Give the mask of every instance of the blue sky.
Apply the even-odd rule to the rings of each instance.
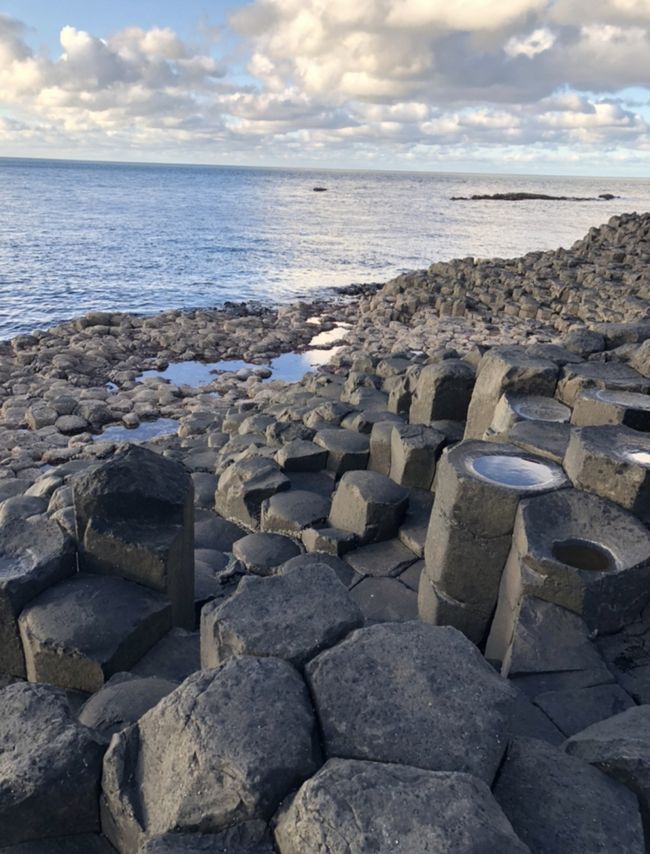
[[[498,0],[295,0],[139,1],[106,3],[0,0],[0,155],[67,157],[119,160],[575,174],[650,176],[650,2],[646,0]]]

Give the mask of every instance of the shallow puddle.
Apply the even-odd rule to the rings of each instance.
[[[548,465],[521,457],[496,454],[492,455],[479,456],[468,462],[468,467],[481,478],[500,485],[523,489],[550,486],[560,480],[558,474]]]
[[[135,428],[128,428],[122,425],[114,425],[107,428],[100,434],[93,436],[93,441],[141,443],[162,436],[175,434],[179,423],[176,419],[162,418],[151,421],[145,421]]]

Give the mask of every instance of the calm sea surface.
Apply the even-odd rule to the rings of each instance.
[[[51,325],[95,308],[148,313],[174,307],[216,306],[227,300],[287,301],[351,284],[383,281],[405,270],[427,266],[431,261],[463,256],[514,256],[533,250],[567,246],[615,213],[650,210],[650,180],[638,180],[284,170],[116,164],[0,159],[0,338]],[[622,198],[607,202],[451,202],[449,196],[501,192],[510,190],[589,196],[611,191]],[[313,192],[315,186],[327,187],[327,192]]]

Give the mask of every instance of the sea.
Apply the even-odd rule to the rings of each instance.
[[[48,327],[91,310],[152,313],[171,308],[215,307],[227,301],[257,301],[268,304],[332,295],[340,287],[386,281],[401,272],[457,257],[512,257],[531,251],[567,247],[616,213],[650,211],[650,179],[577,178],[506,175],[311,170],[180,165],[134,164],[0,158],[0,339]],[[451,201],[451,197],[514,191],[592,197],[609,192],[618,197],[608,201]]]

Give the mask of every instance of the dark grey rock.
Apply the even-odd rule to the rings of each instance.
[[[193,486],[189,473],[182,465],[139,446],[128,445],[109,460],[89,469],[72,480],[79,545],[79,563],[81,571],[120,576],[166,594],[171,601],[174,624],[188,628],[194,628],[193,539]]]
[[[376,577],[397,576],[417,560],[417,556],[408,549],[396,538],[379,543],[375,543],[355,549],[346,555],[346,561],[358,574]]]
[[[290,482],[275,461],[261,457],[253,457],[232,464],[220,477],[215,499],[216,510],[224,517],[249,529],[257,529],[263,501],[290,487]]]
[[[234,543],[232,549],[234,557],[241,561],[247,571],[260,575],[270,575],[280,566],[290,559],[299,555],[301,551],[294,541],[287,537],[279,534],[265,533],[255,533],[246,536]]]
[[[643,834],[638,805],[632,793],[586,763],[565,754],[553,747],[535,739],[515,738],[511,743],[494,788],[494,794],[517,834],[532,852],[543,854],[593,854],[597,852],[625,852],[640,854],[644,851]]]
[[[428,424],[436,420],[462,421],[466,418],[475,381],[475,373],[472,367],[465,361],[449,359],[438,363],[424,366],[420,372],[416,382],[409,413],[409,421],[413,424]]]
[[[204,851],[213,854],[274,854],[274,847],[266,823],[261,821],[248,821],[216,834],[208,833],[171,833],[151,839],[140,848],[138,854],[199,854]]]
[[[355,571],[343,560],[333,555],[314,553],[310,553],[297,556],[289,560],[279,568],[278,574],[283,574],[292,570],[312,566],[316,564],[322,565],[323,564],[333,569],[339,579],[348,589],[355,580],[358,580]]]
[[[304,490],[292,489],[287,492],[279,493],[262,503],[260,524],[262,531],[297,536],[304,529],[326,521],[330,508],[330,500],[316,493]]]
[[[114,737],[104,760],[102,808],[102,829],[121,853],[133,854],[146,839],[172,832],[197,831],[213,834],[250,819],[268,820],[285,796],[316,771],[320,760],[315,738],[315,722],[306,686],[296,670],[289,663],[273,658],[258,659],[246,656],[231,659],[219,668],[194,674],[135,724]]]
[[[576,733],[599,721],[604,720],[634,706],[634,702],[623,688],[615,684],[608,684],[572,690],[554,691],[536,696],[534,701],[567,737]]]
[[[105,838],[99,834],[88,834],[83,833],[76,835],[72,835],[55,838],[50,838],[21,843],[17,845],[5,846],[0,847],[0,854],[114,854],[115,850]]]
[[[161,679],[181,682],[190,675],[200,669],[200,645],[199,632],[190,632],[176,627],[170,631],[143,656],[131,670],[133,674],[143,677],[155,677]]]
[[[2,712],[0,719],[0,845],[6,846],[28,841],[62,836],[73,830],[79,834],[99,831],[98,792],[104,746],[91,732],[74,720],[63,692],[48,686],[17,683],[4,688],[0,693]]]
[[[285,472],[313,472],[322,470],[326,465],[328,457],[328,451],[310,441],[296,439],[284,445],[276,454],[276,460]]]
[[[195,549],[209,549],[224,552],[230,552],[235,541],[246,535],[246,531],[237,525],[210,512],[204,516],[197,517],[195,524]]]
[[[327,469],[339,476],[346,472],[366,468],[369,456],[369,437],[364,434],[338,428],[328,428],[319,430],[314,439],[314,443],[328,451]]]
[[[394,483],[388,478],[375,472],[361,472],[357,471],[344,474],[333,497],[329,521],[331,525],[355,534],[364,542],[377,542],[395,537],[405,514],[408,503],[408,491]]]
[[[330,854],[371,854],[401,850],[411,854],[487,852],[503,854],[524,854],[529,850],[516,836],[485,783],[467,774],[427,771],[419,768],[331,758],[317,774],[303,785],[291,802],[280,813],[276,823],[275,838],[281,854],[304,854],[308,852],[326,852]]]
[[[390,478],[404,487],[427,490],[431,488],[438,459],[446,442],[445,436],[429,427],[418,425],[394,426],[391,436],[391,461]]]
[[[98,691],[111,674],[129,669],[171,628],[171,610],[169,602],[164,595],[114,576],[101,576],[79,573],[45,591],[25,608],[18,619],[25,656],[27,676],[31,681],[48,682],[67,688],[90,692]]]
[[[217,666],[233,655],[273,656],[287,660],[299,668],[319,652],[331,647],[353,630],[363,624],[363,617],[347,590],[330,567],[321,563],[297,568],[269,578],[245,577],[236,591],[226,602],[205,606],[201,618],[201,662],[204,669]]]
[[[496,674],[474,646],[455,629],[428,626],[415,621],[401,623],[386,623],[355,631],[336,647],[319,655],[307,665],[306,672],[321,723],[326,755],[414,765],[431,770],[467,771],[491,783],[505,749],[515,691]]]
[[[397,579],[388,577],[365,577],[353,586],[350,592],[352,598],[361,610],[364,620],[367,625],[380,622],[388,622],[416,620],[418,615],[417,593]]]

